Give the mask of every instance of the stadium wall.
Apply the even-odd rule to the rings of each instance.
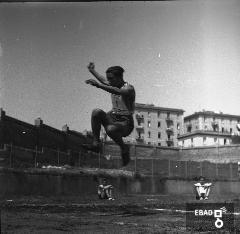
[[[99,178],[94,175],[81,175],[78,173],[75,174],[69,170],[64,171],[38,170],[9,170],[0,168],[0,198],[5,198],[10,199],[16,196],[45,196],[49,197],[54,196],[75,196],[82,197],[90,195],[97,195],[97,187],[99,184]],[[157,177],[131,178],[121,177],[108,177],[108,182],[114,186],[114,194],[120,195],[123,194],[127,195],[136,194],[147,194],[170,195],[190,195],[194,200],[195,196],[194,183],[198,182],[194,180],[166,179],[161,179]],[[217,181],[211,181],[213,184],[210,196],[214,199],[224,197],[230,199],[239,198],[240,181],[226,181],[218,179]]]
[[[152,157],[160,159],[176,160],[183,161],[196,161],[198,162],[203,161],[207,161],[217,163],[231,163],[229,162],[237,163],[240,159],[240,144],[228,145],[216,147],[217,146],[210,146],[200,147],[188,148],[166,147],[155,147],[147,145],[142,145],[131,145],[131,155],[135,155],[139,158],[150,158]],[[120,156],[120,151],[118,146],[111,142],[105,143],[104,153],[114,156]]]

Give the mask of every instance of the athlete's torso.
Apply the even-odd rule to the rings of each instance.
[[[133,87],[127,83],[126,82],[122,88],[127,88],[129,85],[130,90],[129,95],[121,95],[111,94],[112,104],[112,111],[117,114],[124,115],[131,115],[134,113],[135,105],[135,91]]]

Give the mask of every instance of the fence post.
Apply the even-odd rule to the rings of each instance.
[[[67,152],[67,163],[70,164],[71,158],[71,149],[68,149]]]
[[[13,149],[13,145],[11,142],[10,147],[10,163],[9,161],[10,165],[10,168],[12,168],[13,154],[12,156],[13,152],[12,153]]]
[[[102,145],[102,154],[105,155],[105,142],[103,140]]]
[[[168,175],[170,178],[171,174],[171,162],[172,161],[168,160]]]
[[[203,176],[203,170],[202,161],[200,161],[200,176]]]
[[[134,148],[135,162],[135,174],[137,170],[137,159],[136,148],[136,144],[134,144]]]
[[[185,161],[185,177],[188,178],[188,161]]]
[[[78,160],[78,165],[80,168],[81,162],[81,150],[79,151]]]
[[[152,158],[152,179],[154,175],[154,167],[153,156]]]
[[[98,156],[99,161],[98,159],[99,163],[99,170],[100,168],[100,157],[101,153],[99,151]]]
[[[37,153],[38,148],[39,147],[35,146],[35,155],[34,162],[34,166],[36,169],[37,161],[37,155],[38,151]]]
[[[233,175],[233,173],[232,162],[229,164],[230,168],[230,178],[232,181]]]
[[[60,155],[59,149],[59,147],[57,152],[58,160],[58,167],[60,164],[60,156],[59,153]]]
[[[218,178],[218,163],[215,164],[216,174],[216,178]]]

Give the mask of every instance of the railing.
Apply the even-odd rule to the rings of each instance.
[[[169,117],[166,117],[166,122],[169,123],[173,123],[173,119]]]
[[[166,128],[166,132],[173,133],[173,128],[168,128],[170,127]]]
[[[136,141],[142,143],[144,142],[144,138],[142,137],[138,137],[137,136]]]
[[[144,130],[144,126],[138,125],[136,126],[136,130],[142,130],[143,131]]]
[[[136,119],[143,120],[144,118],[142,115],[138,114],[135,115]]]

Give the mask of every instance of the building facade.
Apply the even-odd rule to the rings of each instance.
[[[153,105],[136,103],[135,109],[134,120],[134,129],[132,133],[126,139],[127,141],[132,142],[139,144],[146,144],[158,146],[169,146],[178,147],[177,136],[183,134],[183,116],[184,110],[180,109],[169,108],[159,107]]]
[[[184,134],[178,136],[179,146],[184,147],[193,147],[215,145],[224,145],[231,144],[232,136],[235,135],[239,135],[239,131],[238,127],[240,122],[240,116],[220,113],[216,113],[212,111],[204,111],[199,112],[195,112],[195,113],[184,118]]]

